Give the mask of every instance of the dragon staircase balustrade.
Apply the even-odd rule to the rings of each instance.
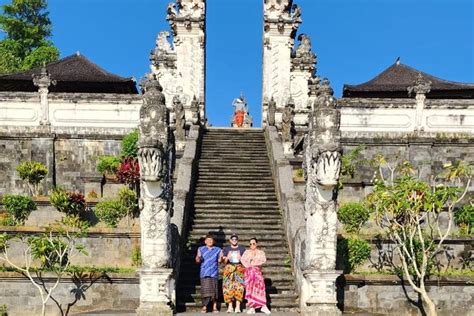
[[[337,305],[335,281],[342,271],[336,271],[337,219],[337,188],[340,172],[342,150],[340,144],[340,113],[336,106],[336,101],[333,95],[333,91],[326,78],[319,84],[319,77],[310,79],[311,92],[317,94],[310,117],[308,133],[305,137],[304,166],[306,182],[305,205],[306,234],[304,267],[301,267],[305,278],[301,296],[306,298],[302,314],[307,315],[333,315],[340,314]]]
[[[171,192],[169,172],[170,152],[173,145],[170,138],[169,113],[165,103],[165,98],[160,84],[154,75],[149,75],[142,85],[144,91],[143,102],[140,112],[138,151],[138,157],[140,168],[140,196],[139,205],[140,209],[142,266],[140,270],[140,305],[137,311],[137,315],[173,315],[170,305],[174,290],[174,282],[172,276],[170,242],[170,210]]]

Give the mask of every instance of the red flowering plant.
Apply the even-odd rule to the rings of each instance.
[[[121,162],[116,173],[117,178],[121,183],[125,183],[131,186],[136,186],[139,182],[140,177],[140,173],[139,164],[137,158],[131,157],[124,157]]]

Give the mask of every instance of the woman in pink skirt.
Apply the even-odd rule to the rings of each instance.
[[[258,242],[256,238],[250,238],[250,248],[245,251],[241,258],[241,262],[245,267],[245,289],[246,291],[245,298],[247,302],[248,309],[247,314],[254,314],[256,309],[260,308],[263,313],[267,314],[271,313],[266,304],[266,293],[264,279],[262,274],[261,267],[266,261],[265,253],[257,248],[257,244]]]

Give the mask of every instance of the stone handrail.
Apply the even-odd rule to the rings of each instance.
[[[292,167],[284,154],[283,146],[275,126],[266,126],[265,131],[267,150],[270,158],[272,171],[273,175],[280,207],[283,211],[283,218],[287,239],[290,249],[292,260],[293,271],[295,276],[296,286],[298,292],[301,288],[301,284],[304,278],[302,273],[301,264],[303,259],[299,254],[302,249],[301,243],[305,238],[304,200],[303,196],[296,191],[293,181],[292,171]]]

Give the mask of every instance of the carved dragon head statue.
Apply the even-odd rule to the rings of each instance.
[[[333,95],[333,91],[327,79],[324,79],[319,88],[312,115],[312,119],[311,144],[311,167],[315,174],[312,180],[314,183],[329,189],[333,189],[338,183],[341,166],[341,160],[342,150],[340,144],[340,113],[336,108],[336,101]]]
[[[160,181],[164,175],[164,166],[165,154],[168,144],[169,115],[165,103],[165,98],[162,92],[162,88],[155,75],[148,75],[141,84],[144,92],[143,97],[143,104],[140,110],[140,117],[139,130],[140,134],[138,144],[138,157],[140,168],[140,175],[142,180],[147,181]]]

